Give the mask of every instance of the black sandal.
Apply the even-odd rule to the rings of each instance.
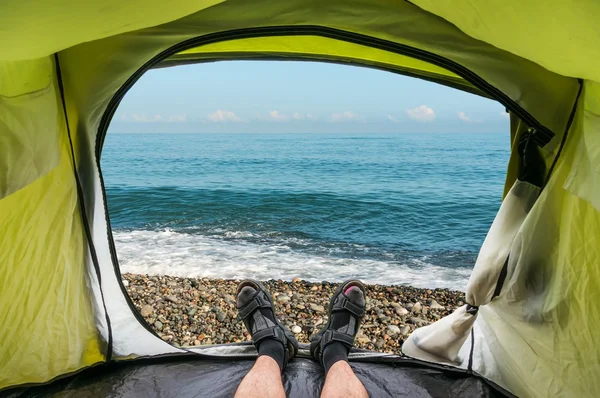
[[[332,297],[329,306],[329,311],[328,322],[321,330],[311,337],[310,352],[312,357],[324,366],[322,354],[326,346],[334,342],[340,342],[350,349],[353,347],[356,334],[358,333],[361,321],[365,313],[366,305],[360,306],[349,301],[344,292],[349,288],[355,286],[359,288],[366,298],[366,288],[359,280],[347,280],[337,288]],[[338,311],[349,311],[353,316],[356,322],[352,334],[348,333],[348,326],[345,332],[338,330],[331,328],[332,314]]]
[[[259,326],[258,330],[253,333],[250,327],[248,319],[255,311],[261,308],[270,308],[275,313],[274,302],[266,288],[260,282],[252,280],[244,280],[237,286],[236,298],[242,289],[247,286],[254,288],[256,292],[250,301],[245,305],[238,309],[238,318],[243,321],[249,333],[251,333],[253,341],[255,345],[262,340],[266,338],[272,338],[282,343],[284,348],[284,362],[283,367],[285,367],[290,360],[295,357],[298,351],[298,342],[290,331],[275,317],[275,325],[268,327],[269,323],[273,324],[272,320],[259,313],[265,320],[262,328]]]

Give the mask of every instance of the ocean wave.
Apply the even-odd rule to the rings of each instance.
[[[408,285],[425,288],[447,288],[464,290],[470,273],[469,267],[447,267],[431,263],[430,255],[417,255],[406,258],[402,261],[392,260],[387,261],[383,255],[378,258],[356,258],[340,256],[330,247],[318,254],[296,249],[284,240],[280,242],[258,242],[241,239],[224,239],[220,237],[178,232],[168,229],[157,231],[141,230],[115,231],[113,235],[122,272],[146,274],[161,274],[185,277],[201,277],[235,279],[253,278],[261,280],[272,279],[290,280],[296,277],[312,281],[328,281],[335,282],[350,278],[358,278],[368,283]],[[229,231],[229,236],[242,238],[252,234],[245,231]]]

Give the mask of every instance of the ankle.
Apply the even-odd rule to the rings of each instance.
[[[259,342],[257,346],[257,350],[259,355],[259,358],[264,356],[268,357],[272,359],[276,362],[279,367],[280,371],[282,371],[284,366],[285,350],[283,343],[278,340],[268,338]]]
[[[341,361],[347,363],[348,361],[349,350],[345,345],[339,342],[333,342],[325,347],[323,354],[323,364],[326,375],[328,373],[332,366]]]

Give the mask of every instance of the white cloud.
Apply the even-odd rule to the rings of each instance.
[[[427,122],[431,121],[435,119],[435,113],[433,109],[425,105],[421,105],[417,107],[412,109],[407,109],[405,112],[408,117],[414,120],[421,122]]]
[[[483,119],[474,119],[466,114],[466,113],[461,111],[457,113],[458,118],[462,121],[468,123],[482,123],[483,121]]]
[[[233,112],[226,110],[218,110],[208,115],[208,119],[213,122],[240,122],[243,120],[239,117]]]
[[[463,111],[459,112],[458,111],[458,115],[457,113],[459,119],[465,122],[467,122],[469,123],[474,121],[466,115],[465,112],[461,112]]]
[[[122,114],[120,118],[124,121],[127,121],[145,123],[168,122],[187,122],[187,114],[163,116],[159,114],[149,115],[142,113],[133,113],[129,115],[127,114]]]
[[[186,122],[187,120],[187,115],[185,114],[181,114],[183,115],[175,115],[169,116],[168,121],[171,122]]]
[[[504,118],[510,120],[510,114],[507,112],[501,112],[500,115]]]
[[[395,123],[399,122],[399,120],[395,117],[392,115],[388,114],[387,116],[388,120],[389,120]]]
[[[299,121],[303,120],[307,120],[314,121],[318,120],[318,118],[317,116],[310,113],[305,113],[295,112],[291,115],[291,119]]]
[[[357,114],[353,112],[349,111],[344,111],[346,112],[334,113],[331,116],[331,121],[333,122],[352,121],[357,120],[361,120],[361,117]]]
[[[276,110],[274,110],[269,112],[269,115],[272,120],[279,121],[288,121],[290,117],[284,114],[283,114]]]

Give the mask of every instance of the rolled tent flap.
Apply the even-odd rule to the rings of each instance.
[[[538,197],[541,190],[540,188],[525,181],[517,180],[505,198],[481,248],[474,268],[467,285],[466,294],[466,302],[475,307],[487,304],[492,300],[499,280],[500,274],[509,256],[516,236],[522,224]]]
[[[404,343],[402,347],[403,353],[409,356],[427,361],[442,362],[458,365],[464,362],[468,358],[459,358],[459,351],[467,339],[475,322],[479,307],[488,304],[500,291],[503,268],[507,261],[516,236],[520,228],[539,195],[541,188],[524,181],[517,180],[505,198],[483,244],[467,286],[466,297],[467,304],[459,308],[452,314],[432,324],[415,330]]]

